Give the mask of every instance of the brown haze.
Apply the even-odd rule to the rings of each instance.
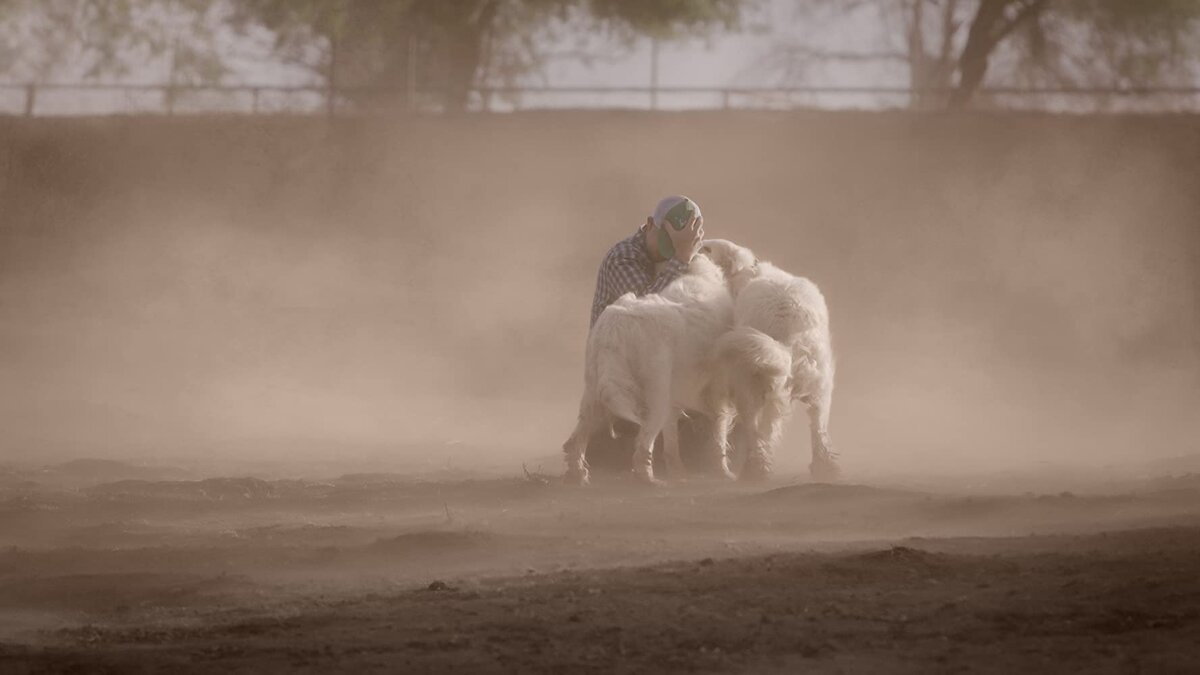
[[[514,116],[342,121],[287,119],[8,121],[3,126],[0,256],[0,410],[4,456],[22,461],[73,457],[273,459],[475,465],[513,470],[522,459],[557,467],[555,454],[573,421],[595,268],[606,247],[635,228],[659,195],[683,191],[700,201],[710,234],[733,239],[823,287],[831,307],[839,362],[833,432],[849,471],[1014,467],[1041,461],[1095,466],[1196,453],[1200,429],[1200,234],[1196,180],[1200,127],[1191,118],[1073,118],[1005,116],[546,113]],[[801,469],[808,441],[799,417],[780,455]]]
[[[0,119],[0,671],[7,672],[926,672],[1191,672],[1200,656],[1200,529],[1200,122],[1196,118],[808,113],[557,113],[380,119],[232,118]],[[607,474],[586,490],[558,484],[560,444],[573,425],[595,269],[607,247],[633,230],[662,194],[687,192],[704,208],[707,229],[819,283],[829,301],[839,362],[831,429],[846,472],[842,484],[809,484],[804,415],[793,421],[771,484],[743,485],[696,477],[653,490]]]

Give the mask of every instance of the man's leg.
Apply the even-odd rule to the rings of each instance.
[[[716,476],[724,475],[724,452],[718,447],[716,421],[697,411],[687,411],[685,416],[680,418],[679,430],[681,454],[684,463],[690,472]]]
[[[678,481],[685,479],[688,472],[681,457],[680,446],[680,425],[678,419],[667,419],[661,435],[661,445],[668,469],[667,474],[671,480]]]
[[[586,452],[587,463],[592,470],[604,473],[621,473],[628,472],[633,452],[633,441],[638,429],[637,425],[618,419],[614,424],[612,430],[605,426],[590,436],[587,443]]]

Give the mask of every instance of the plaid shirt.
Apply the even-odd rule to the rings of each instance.
[[[658,293],[679,276],[687,270],[687,264],[674,259],[667,261],[661,273],[655,278],[655,264],[646,248],[643,234],[640,230],[632,236],[619,242],[608,251],[600,266],[592,308],[590,325],[594,325],[603,310],[622,295],[631,292],[639,296]]]

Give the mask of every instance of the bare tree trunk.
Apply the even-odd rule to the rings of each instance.
[[[500,0],[486,0],[472,16],[450,33],[448,48],[449,61],[447,88],[444,99],[445,110],[459,112],[466,109],[470,93],[475,84],[484,53],[484,43],[491,30],[500,6]]]
[[[979,7],[971,23],[967,42],[958,60],[959,82],[947,103],[950,109],[964,109],[982,84],[988,68],[990,56],[998,44],[1016,28],[1042,11],[1049,0],[981,0]],[[1007,11],[1011,7],[1017,8],[1015,14],[1009,18]]]
[[[1002,20],[1004,10],[1011,0],[982,0],[971,24],[966,44],[959,59],[958,68],[960,76],[958,84],[949,99],[948,106],[952,109],[964,108],[982,82],[987,70],[990,54],[995,45],[991,37],[997,22]]]
[[[941,43],[936,62],[931,69],[929,80],[930,87],[938,89],[937,102],[937,107],[944,107],[948,97],[945,91],[950,87],[951,77],[955,69],[954,46],[955,40],[962,22],[958,19],[958,0],[947,0],[944,6],[941,21]]]
[[[928,0],[911,0],[908,7],[907,42],[907,55],[910,74],[911,101],[913,109],[926,110],[945,107],[950,80],[957,63],[954,52],[955,38],[961,25],[958,15],[959,0],[946,0],[941,4],[936,33],[930,36],[926,31],[927,5],[938,6]]]

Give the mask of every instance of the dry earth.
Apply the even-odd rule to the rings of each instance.
[[[137,467],[111,462],[78,462],[38,471],[13,468],[4,473],[0,523],[0,672],[454,672],[1194,672],[1200,655],[1200,478],[1192,474],[1052,494],[981,492],[788,482],[753,488],[698,480],[655,491],[610,478],[587,490],[570,489],[541,477],[454,480],[371,474],[324,480],[189,477],[184,470]]]
[[[506,115],[322,119],[282,116],[0,120],[0,462],[0,593],[0,672],[679,672],[1200,672],[1200,640],[1200,340],[1200,116],[1075,116],[1022,114],[553,112]],[[732,238],[819,284],[830,304],[839,359],[834,429],[849,483],[813,486],[781,474],[770,486],[748,487],[696,481],[653,492],[614,480],[581,491],[520,474],[521,462],[557,449],[574,421],[597,261],[662,195],[684,191],[702,203],[709,234]],[[793,422],[781,456],[793,472],[805,463],[804,423]],[[152,461],[176,466],[146,466],[77,457]]]

